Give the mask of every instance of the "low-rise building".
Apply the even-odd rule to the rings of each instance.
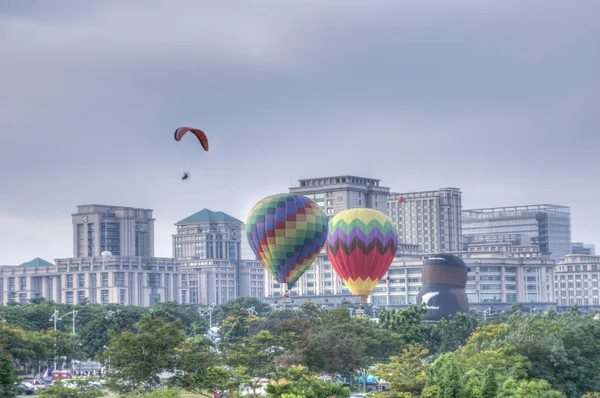
[[[600,256],[590,255],[582,255],[574,254],[566,256],[557,263],[555,274],[555,289],[556,299],[559,307],[569,307],[576,304],[580,307],[596,308],[600,307],[600,293],[599,289],[600,275]]]
[[[81,304],[87,302],[103,304],[117,304],[143,306],[149,306],[160,301],[176,301],[179,288],[177,276],[178,273],[172,258],[149,258],[112,256],[114,257],[95,257],[56,259],[56,265],[38,258],[18,266],[5,266],[0,268],[0,304],[9,304],[12,300],[23,304],[37,296],[63,304]]]

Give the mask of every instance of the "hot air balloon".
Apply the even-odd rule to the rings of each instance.
[[[280,283],[286,283],[289,289],[293,288],[294,284],[311,265],[322,249],[327,238],[328,225],[325,213],[317,203],[305,196],[289,194],[278,194],[264,198],[255,205],[248,215],[246,222],[246,231],[250,246],[268,272]]]
[[[465,289],[467,281],[467,275],[470,269],[461,258],[455,255],[446,253],[441,253],[428,256],[425,260],[422,269],[422,280],[423,284],[417,297],[417,305],[425,304],[428,311],[423,316],[423,320],[428,321],[436,321],[454,314],[458,312],[468,312],[469,308],[469,302]]]
[[[329,224],[329,232],[327,240],[327,252],[329,260],[338,275],[353,295],[361,297],[361,302],[365,302],[380,280],[386,273],[394,258],[398,245],[397,229],[387,215],[375,209],[361,208],[345,210],[336,215]]]

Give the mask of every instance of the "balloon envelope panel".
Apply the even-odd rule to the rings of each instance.
[[[328,228],[326,215],[318,204],[305,196],[289,194],[277,194],[263,199],[254,206],[247,217],[246,230],[250,246],[268,272],[280,283],[287,283],[289,289],[310,266],[323,248],[327,237]]]
[[[362,296],[364,301],[385,274],[392,262],[398,247],[398,240],[397,231],[393,223],[388,216],[381,212],[373,209],[363,208],[359,209],[351,209],[341,212],[332,219],[329,225],[329,232],[327,240],[327,251],[329,260],[339,276],[354,296]]]

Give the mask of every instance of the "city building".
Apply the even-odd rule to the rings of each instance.
[[[470,268],[466,290],[472,308],[499,311],[515,303],[523,303],[541,310],[556,305],[552,282],[554,278],[554,262],[547,253],[540,253],[538,246],[516,246],[505,244],[498,245],[471,245],[468,251],[454,253],[462,258]],[[421,272],[424,255],[412,252],[406,253],[400,252],[391,265],[386,275],[379,283],[369,298],[369,302],[380,308],[401,308],[416,304],[417,296],[422,285]],[[307,299],[324,306],[337,307],[344,301],[359,302],[359,298],[351,295],[328,261],[326,256],[321,255],[307,272],[300,278],[295,287],[290,293],[297,306]],[[266,301],[279,306],[283,305],[281,297],[283,287],[268,276]]]
[[[462,239],[462,214],[461,193],[458,188],[443,188],[438,190],[403,193],[390,193],[387,198],[387,213],[397,227],[400,242],[411,244],[419,244],[425,253],[450,252],[463,250]]]
[[[514,245],[537,245],[542,253],[549,253],[552,259],[558,260],[571,252],[571,239],[570,208],[565,206],[543,204],[539,205],[532,205],[464,210],[462,214],[462,225],[463,241],[465,246],[473,244],[489,244],[506,243]]]
[[[99,205],[93,204],[77,206],[78,212],[72,215],[73,231],[73,258],[99,257],[103,251],[109,251],[114,256],[137,257],[150,258],[154,256],[154,220],[152,215],[153,211],[149,209],[115,206]]]
[[[345,176],[340,176],[304,179],[299,180],[299,187],[290,187],[289,192],[293,194],[303,195],[312,199],[323,208],[327,216],[328,221],[340,212],[352,208],[373,208],[387,214],[387,197],[390,191],[389,188],[380,186],[380,180],[368,178],[347,175]]]
[[[180,303],[198,303],[203,305],[218,304],[223,304],[232,299],[246,294],[261,299],[264,295],[264,269],[255,267],[257,260],[250,258],[248,262],[241,259],[241,243],[245,236],[244,224],[239,220],[225,213],[204,209],[176,223],[177,232],[173,237],[173,252],[176,263],[181,273],[181,284]]]
[[[582,242],[573,242],[571,245],[571,254],[594,255],[595,255],[595,245],[593,244],[585,244]]]
[[[177,300],[178,284],[177,271],[171,258],[157,258],[143,259],[138,257],[111,256],[113,257],[96,257],[56,259],[56,265],[38,258],[18,266],[0,266],[0,304],[7,304],[11,302],[25,303],[29,300],[40,297],[64,304],[82,304],[88,302],[102,304],[117,304],[141,306],[149,306],[161,301],[173,301]]]
[[[329,307],[336,307],[344,300],[352,302],[360,302],[360,298],[352,296],[350,292],[336,273],[328,259],[326,252],[322,252],[315,260],[311,266],[297,281],[295,287],[289,292],[292,298],[300,303],[304,301],[309,300],[319,305],[323,305]],[[267,273],[266,278],[265,302],[275,305],[281,305],[283,296],[287,290],[285,284],[277,283],[271,275]],[[397,255],[401,256],[421,258],[422,253],[419,245],[407,244],[399,244]]]
[[[258,258],[252,249],[249,243],[247,234],[246,233],[246,224],[243,224],[241,230],[241,260],[247,260],[258,261]]]
[[[600,256],[590,255],[573,254],[566,256],[557,263],[555,274],[555,291],[557,302],[560,307],[569,307],[576,304],[580,307],[593,307],[598,308],[600,305],[599,280],[600,270]]]

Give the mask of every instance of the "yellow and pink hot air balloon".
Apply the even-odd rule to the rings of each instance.
[[[326,244],[328,257],[334,269],[353,295],[361,297],[363,304],[392,264],[398,245],[398,237],[396,228],[388,216],[378,210],[364,208],[346,210],[336,215],[329,224],[329,231]]]

